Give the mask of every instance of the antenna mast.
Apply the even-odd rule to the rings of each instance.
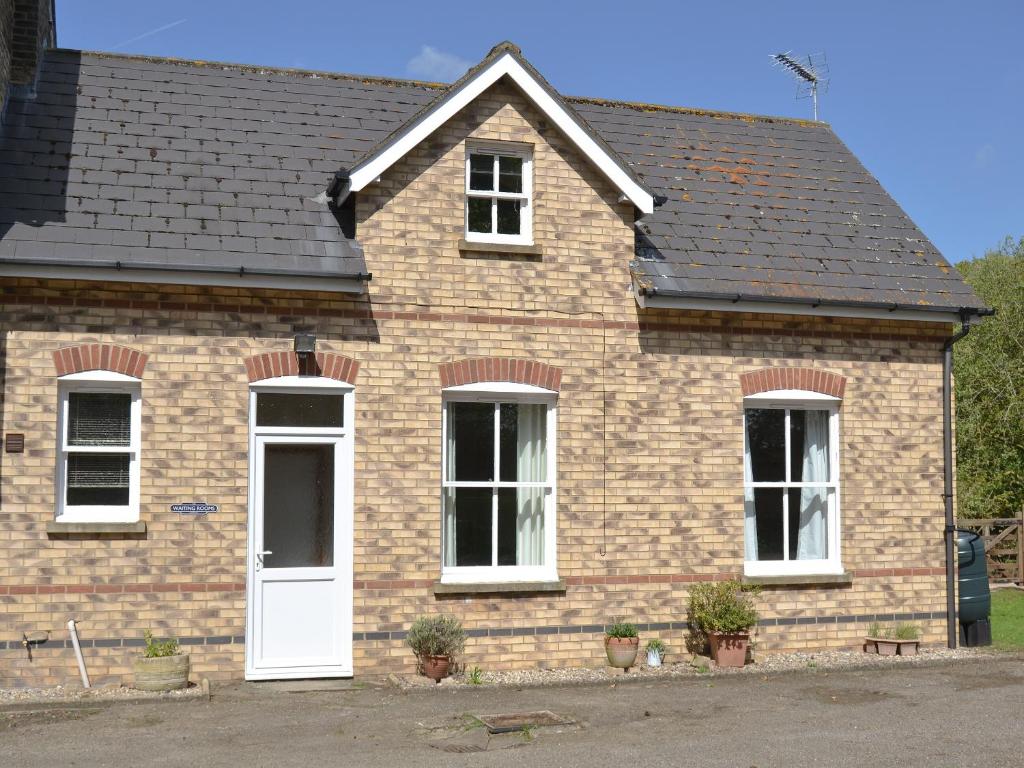
[[[811,98],[813,105],[813,119],[818,122],[818,93],[820,84],[823,91],[827,91],[829,83],[827,62],[824,53],[808,55],[803,61],[787,52],[771,55],[777,65],[791,73],[797,80],[797,98]]]

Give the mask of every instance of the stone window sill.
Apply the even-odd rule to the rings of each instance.
[[[51,521],[47,523],[46,530],[48,536],[53,537],[89,535],[116,535],[138,537],[145,537],[147,530],[146,522],[63,522]]]
[[[564,581],[526,582],[494,582],[453,584],[447,583],[435,582],[433,586],[433,592],[435,596],[446,596],[484,594],[525,594],[548,593],[564,593],[566,589]]]
[[[768,586],[835,585],[840,586],[853,584],[853,573],[845,572],[840,574],[810,574],[788,575],[758,576],[746,576],[742,577],[742,583],[754,585]]]
[[[463,255],[488,257],[499,256],[509,256],[532,260],[539,259],[544,255],[539,245],[522,245],[502,243],[493,243],[470,241],[461,238],[458,244],[458,248]]]

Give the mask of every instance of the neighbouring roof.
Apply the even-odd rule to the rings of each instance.
[[[439,96],[446,85],[243,66],[56,50],[46,53],[34,100],[11,101],[0,137],[0,264],[96,264],[357,278],[367,272],[359,245],[345,237],[324,193],[340,169],[351,168]],[[641,183],[667,202],[637,222],[637,259],[630,265],[638,291],[651,295],[766,299],[955,309],[984,306],[949,264],[826,124],[567,97],[577,116]]]

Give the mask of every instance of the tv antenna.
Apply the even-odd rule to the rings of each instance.
[[[813,105],[813,120],[818,121],[818,94],[820,85],[823,92],[827,91],[829,83],[827,62],[824,53],[810,54],[802,59],[794,56],[788,52],[771,55],[776,65],[790,72],[797,80],[797,98],[811,98]]]

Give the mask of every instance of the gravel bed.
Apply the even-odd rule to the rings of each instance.
[[[633,668],[627,673],[606,666],[597,668],[575,667],[483,672],[481,677],[483,685],[512,687],[624,682],[634,680],[654,680],[667,678],[762,674],[802,671],[835,671],[908,665],[918,665],[939,662],[997,657],[998,652],[988,649],[951,649],[938,647],[921,649],[917,656],[882,656],[861,651],[824,651],[766,655],[742,668],[719,668],[702,657],[684,656],[681,661],[668,662],[657,668],[641,665]],[[445,679],[437,687],[425,678],[404,677],[399,684],[404,688],[423,687],[433,688],[471,687],[467,672]]]
[[[0,706],[33,703],[47,704],[100,702],[138,700],[174,700],[199,697],[203,696],[202,686],[193,684],[186,689],[164,692],[146,692],[123,686],[111,685],[87,689],[76,686],[58,686],[46,688],[34,688],[0,689]]]

